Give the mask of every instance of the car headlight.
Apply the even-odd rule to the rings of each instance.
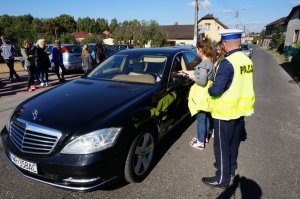
[[[61,153],[66,154],[88,154],[100,151],[110,147],[113,146],[118,135],[121,130],[121,128],[108,128],[99,130],[80,136],[73,140],[69,143],[62,149]]]

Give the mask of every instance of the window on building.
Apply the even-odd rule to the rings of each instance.
[[[210,30],[210,25],[212,24],[209,23],[205,23],[205,28],[206,30]]]
[[[293,41],[294,44],[298,42],[299,38],[299,30],[295,30],[294,32]]]

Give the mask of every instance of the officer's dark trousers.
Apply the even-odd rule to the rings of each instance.
[[[214,119],[214,152],[217,165],[216,178],[219,182],[219,184],[228,186],[230,182],[230,175],[234,175],[237,168],[237,162],[238,150],[241,140],[241,136],[244,130],[244,117],[236,119],[227,121],[224,120]]]

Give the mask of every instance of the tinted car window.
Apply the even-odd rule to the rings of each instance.
[[[160,81],[166,62],[167,58],[164,56],[145,55],[141,56],[130,55],[113,55],[106,60],[90,73],[88,74],[88,78],[104,79],[116,81],[137,82],[152,83],[156,83]],[[144,78],[145,81],[141,80]]]

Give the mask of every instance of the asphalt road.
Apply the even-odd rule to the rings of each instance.
[[[188,143],[191,138],[195,136],[195,122],[185,121],[175,128],[159,147],[160,152],[153,170],[143,182],[134,184],[119,183],[115,186],[101,189],[92,192],[82,193],[68,191],[33,181],[22,176],[5,158],[2,145],[0,148],[0,198],[88,198],[115,198],[119,199],[154,198],[186,199],[199,198],[250,198],[295,199],[300,198],[300,157],[299,153],[300,149],[300,88],[280,66],[271,54],[260,48],[255,47],[253,56],[254,68],[254,79],[256,96],[255,115],[246,118],[247,139],[240,146],[237,175],[229,189],[223,190],[208,187],[201,182],[202,176],[213,176],[215,171],[212,165],[214,161],[213,148],[213,138],[204,151],[200,151],[190,147]],[[0,98],[0,127],[3,128],[12,108],[20,102],[34,94],[20,91]]]

